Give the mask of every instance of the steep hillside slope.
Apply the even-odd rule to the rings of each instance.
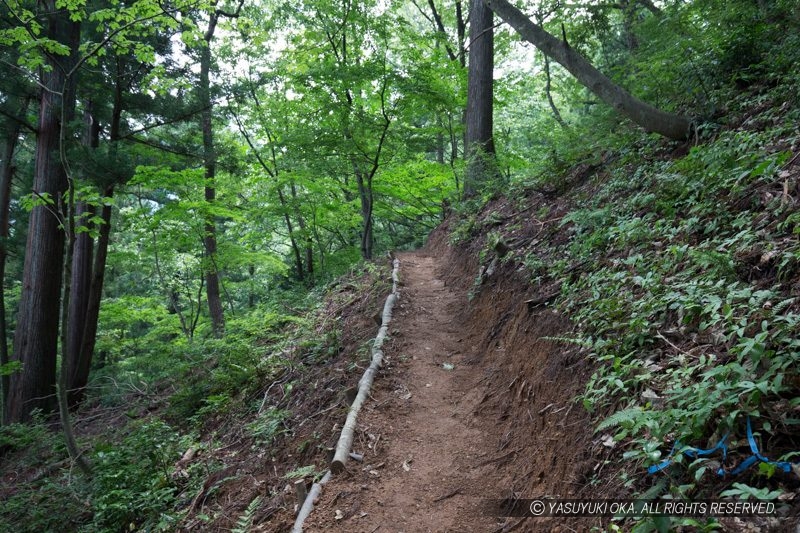
[[[795,531],[797,509],[796,427],[799,408],[797,363],[800,320],[800,242],[797,238],[797,204],[800,198],[799,134],[795,127],[797,111],[790,105],[771,101],[771,105],[745,106],[711,137],[681,145],[641,136],[631,144],[591,154],[562,173],[549,175],[490,199],[477,210],[454,213],[430,237],[426,248],[405,259],[432,272],[410,274],[403,310],[391,333],[390,362],[377,381],[373,405],[364,419],[361,446],[366,462],[328,484],[307,527],[308,531],[500,531],[651,530]],[[634,518],[501,518],[489,526],[478,516],[487,498],[532,498],[541,496],[571,498],[765,499],[779,504],[775,515],[747,518],[716,515]],[[453,432],[454,444],[446,444],[452,418],[481,433],[462,454],[463,432]],[[438,385],[443,361],[456,363],[446,387]],[[428,354],[419,347],[445,334],[449,340]],[[446,291],[447,306],[431,306]],[[460,346],[451,357],[446,346]],[[452,403],[440,414],[441,401]]]
[[[532,403],[531,425],[509,424],[511,438],[539,439],[553,431],[547,424],[550,388],[570,390],[581,403],[560,420],[591,415],[594,431],[554,450],[537,450],[537,455],[554,455],[549,469],[517,469],[525,486],[522,498],[550,492],[549,480],[568,477],[558,469],[561,454],[586,458],[578,488],[584,496],[700,499],[717,497],[756,498],[782,502],[778,515],[752,520],[761,529],[792,530],[796,512],[799,399],[800,253],[797,206],[800,199],[800,134],[796,127],[798,111],[776,91],[762,87],[763,94],[743,96],[727,124],[711,136],[682,145],[641,137],[632,144],[591,154],[561,175],[543,175],[535,186],[522,186],[509,195],[491,200],[476,213],[464,212],[431,238],[434,244],[449,238],[467,252],[451,262],[460,280],[470,279],[471,304],[479,323],[492,325],[477,338],[500,370],[492,379],[508,385],[509,393],[487,402],[501,417],[515,406]],[[639,528],[697,525],[734,531],[743,527],[739,519],[706,517],[639,521]],[[693,455],[692,449],[712,449],[708,454]]]

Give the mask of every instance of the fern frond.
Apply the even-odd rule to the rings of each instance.
[[[659,497],[666,492],[667,486],[667,480],[670,479],[666,477],[662,477],[658,479],[655,485],[650,488],[646,491],[637,496],[637,499],[642,500],[650,500],[655,499]]]
[[[248,533],[250,529],[254,515],[260,505],[262,500],[262,496],[258,496],[251,501],[251,502],[240,517],[238,519],[236,523],[236,527],[231,530],[231,533]]]
[[[539,338],[540,339],[558,343],[572,344],[580,346],[584,348],[591,348],[594,344],[591,339],[589,339],[578,337],[570,337],[548,336],[544,336]]]
[[[615,413],[600,423],[594,432],[598,432],[609,428],[614,427],[628,423],[633,423],[643,412],[641,408],[636,407],[622,410]]]
[[[773,313],[777,313],[781,312],[787,308],[795,302],[796,298],[792,297],[781,301],[774,305],[772,308]]]

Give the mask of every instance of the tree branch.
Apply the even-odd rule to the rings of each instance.
[[[129,138],[141,133],[160,127],[177,123],[189,118],[203,111],[205,109],[197,109],[167,120],[160,121],[128,132],[123,135],[119,136],[120,140]]]
[[[15,114],[6,111],[0,106],[0,115],[4,116],[13,121],[32,133],[36,134],[38,131],[35,127],[27,122],[24,118],[16,116]]]
[[[548,102],[555,119],[562,128],[567,129],[567,126],[554,102],[551,91],[551,78],[549,58],[543,53],[546,79],[545,90]]]
[[[162,9],[161,12],[133,20],[112,31],[93,48],[89,52],[79,59],[70,71],[66,73],[66,79],[70,77],[89,59],[95,55],[112,40],[115,36],[137,24],[151,20],[173,13],[181,11],[193,6],[198,2],[191,2],[185,5],[171,9]]]
[[[635,123],[649,131],[655,132],[674,140],[685,140],[691,132],[692,122],[688,117],[663,111],[637,98],[603,74],[577,51],[543,29],[506,0],[483,0],[486,5],[502,19],[510,24],[522,37],[565,68],[569,72],[582,84],[602,100]]]
[[[413,4],[417,9],[434,27],[437,31],[446,37],[449,37],[445,28],[441,17],[436,8],[433,0],[428,0],[428,4],[432,12],[432,17],[427,14],[417,2],[416,0],[412,0]],[[457,60],[457,56],[450,45],[446,40],[444,44],[448,57],[453,61]]]

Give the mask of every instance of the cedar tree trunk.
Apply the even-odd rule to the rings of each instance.
[[[33,191],[37,197],[50,199],[47,204],[34,206],[29,220],[22,286],[14,343],[13,358],[23,363],[23,370],[12,375],[5,419],[10,423],[27,421],[35,408],[51,413],[56,405],[56,370],[64,246],[65,240],[59,206],[68,187],[66,171],[60,158],[62,129],[73,116],[75,101],[75,79],[66,79],[65,73],[75,64],[80,34],[80,23],[71,21],[68,11],[57,8],[55,0],[41,2],[46,20],[46,35],[68,47],[71,52],[69,56],[49,56],[51,71],[43,74],[34,167]]]
[[[493,139],[493,67],[494,63],[493,12],[480,0],[472,0],[470,19],[470,34],[467,105],[465,119],[465,149],[467,164],[464,187],[464,196],[469,197],[475,194],[480,184],[488,179],[494,167],[493,161],[495,149]]]

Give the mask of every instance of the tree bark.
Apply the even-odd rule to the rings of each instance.
[[[95,207],[79,201],[74,208],[74,218],[70,225],[70,238],[66,259],[71,262],[68,269],[69,281],[64,291],[65,318],[62,323],[62,348],[63,356],[62,365],[64,393],[70,407],[76,406],[81,396],[77,391],[78,372],[83,355],[81,351],[89,301],[92,278],[92,268],[94,240],[89,231],[77,231],[77,229],[92,230],[89,220],[95,213]],[[100,125],[92,113],[92,102],[87,102],[84,113],[85,123],[84,146],[91,151],[99,146]]]
[[[304,281],[304,271],[302,258],[300,249],[294,232],[294,228],[289,213],[289,207],[281,185],[278,185],[277,190],[280,204],[283,212],[284,220],[289,235],[290,243],[295,262],[296,277],[298,281]]]
[[[202,109],[201,116],[201,126],[203,141],[203,153],[205,172],[205,200],[211,207],[215,203],[216,197],[215,179],[216,173],[216,155],[213,136],[212,113],[212,103],[210,93],[211,46],[218,18],[220,13],[216,12],[211,15],[203,44],[200,51],[200,82],[198,88],[200,104]],[[205,276],[206,294],[212,326],[214,337],[221,338],[224,334],[225,327],[224,312],[221,299],[219,274],[216,261],[217,247],[216,226],[213,214],[208,214],[205,218],[203,239],[207,263],[205,267]]]
[[[78,361],[73,374],[67,385],[70,395],[70,405],[76,405],[82,401],[85,395],[85,388],[88,382],[95,346],[104,281],[106,262],[111,230],[112,205],[104,205],[101,211],[102,226],[100,226],[86,307]],[[113,195],[113,185],[105,189],[104,196],[108,198]]]
[[[623,33],[626,45],[629,51],[634,52],[639,46],[639,42],[634,30],[637,7],[637,2],[634,0],[621,0],[620,5],[622,10],[623,24]]]
[[[575,78],[603,101],[644,129],[658,133],[673,140],[686,140],[691,129],[691,121],[687,117],[662,111],[636,98],[596,69],[593,65],[565,42],[558,39],[533,22],[520,11],[506,0],[483,0],[488,7],[509,24],[526,40],[567,69]]]
[[[313,241],[307,226],[305,218],[300,208],[298,197],[296,184],[293,178],[290,182],[290,188],[292,199],[292,206],[302,237],[305,241],[305,246],[304,255],[305,253],[306,272],[309,276],[309,280],[313,282],[314,269],[313,260]]]
[[[399,297],[399,273],[400,263],[399,259],[393,259],[392,282],[392,292],[387,296],[381,316],[381,324],[371,350],[371,363],[359,380],[357,394],[351,405],[336,447],[334,455],[330,465],[330,471],[335,474],[343,472],[351,450],[358,415],[363,404],[369,395],[370,390],[376,374],[383,361],[383,355],[382,346],[385,340],[392,317],[393,308]]]
[[[93,253],[94,261],[90,271],[88,294],[83,313],[83,323],[76,326],[80,328],[80,342],[72,369],[66,376],[66,385],[69,405],[74,407],[83,400],[92,364],[95,347],[104,282],[107,256],[111,230],[112,206],[105,201],[99,215],[102,221],[98,229],[97,243]],[[117,143],[120,137],[121,118],[123,109],[123,81],[118,64],[117,66],[111,121],[109,130],[112,160],[117,157]],[[99,145],[99,123],[93,121],[93,127],[90,131],[93,146]],[[104,189],[103,196],[110,199],[115,191],[113,182]]]
[[[359,193],[362,219],[361,243],[360,244],[362,258],[366,260],[371,260],[373,251],[373,201],[372,176],[367,175],[356,167],[355,173]]]
[[[466,34],[466,21],[463,14],[462,4],[462,0],[456,0],[455,5],[456,14],[457,36],[459,43],[458,60],[462,68],[466,67],[466,50],[465,46]]]
[[[561,115],[553,99],[551,89],[551,75],[548,56],[543,54],[544,60],[544,67],[546,83],[545,86],[545,91],[548,102],[555,119],[560,126],[564,129],[568,129],[568,126]]]
[[[663,15],[661,9],[654,5],[654,3],[650,0],[636,0],[636,3],[640,4],[650,11],[653,15],[659,17]]]
[[[34,207],[30,215],[19,310],[15,335],[13,357],[24,365],[22,371],[11,376],[10,391],[6,411],[8,423],[28,421],[34,408],[50,413],[56,406],[56,370],[64,245],[63,221],[58,207],[68,186],[66,170],[60,160],[62,139],[66,137],[63,131],[74,112],[75,96],[75,79],[67,79],[66,74],[76,62],[80,31],[80,23],[71,21],[67,10],[57,8],[55,0],[47,0],[41,3],[46,19],[46,35],[64,45],[71,51],[69,56],[48,56],[51,71],[43,74],[33,182],[34,194],[48,197],[52,202]]]
[[[89,303],[92,274],[93,248],[94,244],[91,235],[88,231],[76,233],[72,251],[72,261],[69,286],[69,297],[67,318],[64,335],[65,343],[63,366],[64,365],[66,393],[70,407],[76,406],[81,395],[77,393],[78,370],[80,366],[80,361],[83,355],[81,351]],[[82,219],[93,216],[94,210],[81,201],[75,207],[76,226],[87,224]]]
[[[493,13],[482,0],[472,0],[470,15],[470,34],[467,105],[465,120],[466,129],[465,138],[465,148],[467,164],[464,186],[464,197],[470,197],[475,195],[479,186],[491,177],[495,149],[493,139],[493,68],[494,62]]]
[[[2,154],[0,154],[0,366],[7,365],[9,361],[9,356],[7,336],[6,311],[4,293],[5,270],[7,255],[7,241],[9,237],[9,228],[10,206],[12,187],[12,181],[15,170],[13,161],[14,155],[21,131],[21,124],[16,121],[9,124],[4,142]],[[0,379],[0,407],[6,404],[11,378],[7,375],[3,375]],[[28,99],[24,98],[20,106],[22,116],[28,105]],[[2,424],[3,415],[0,411],[0,424]]]

